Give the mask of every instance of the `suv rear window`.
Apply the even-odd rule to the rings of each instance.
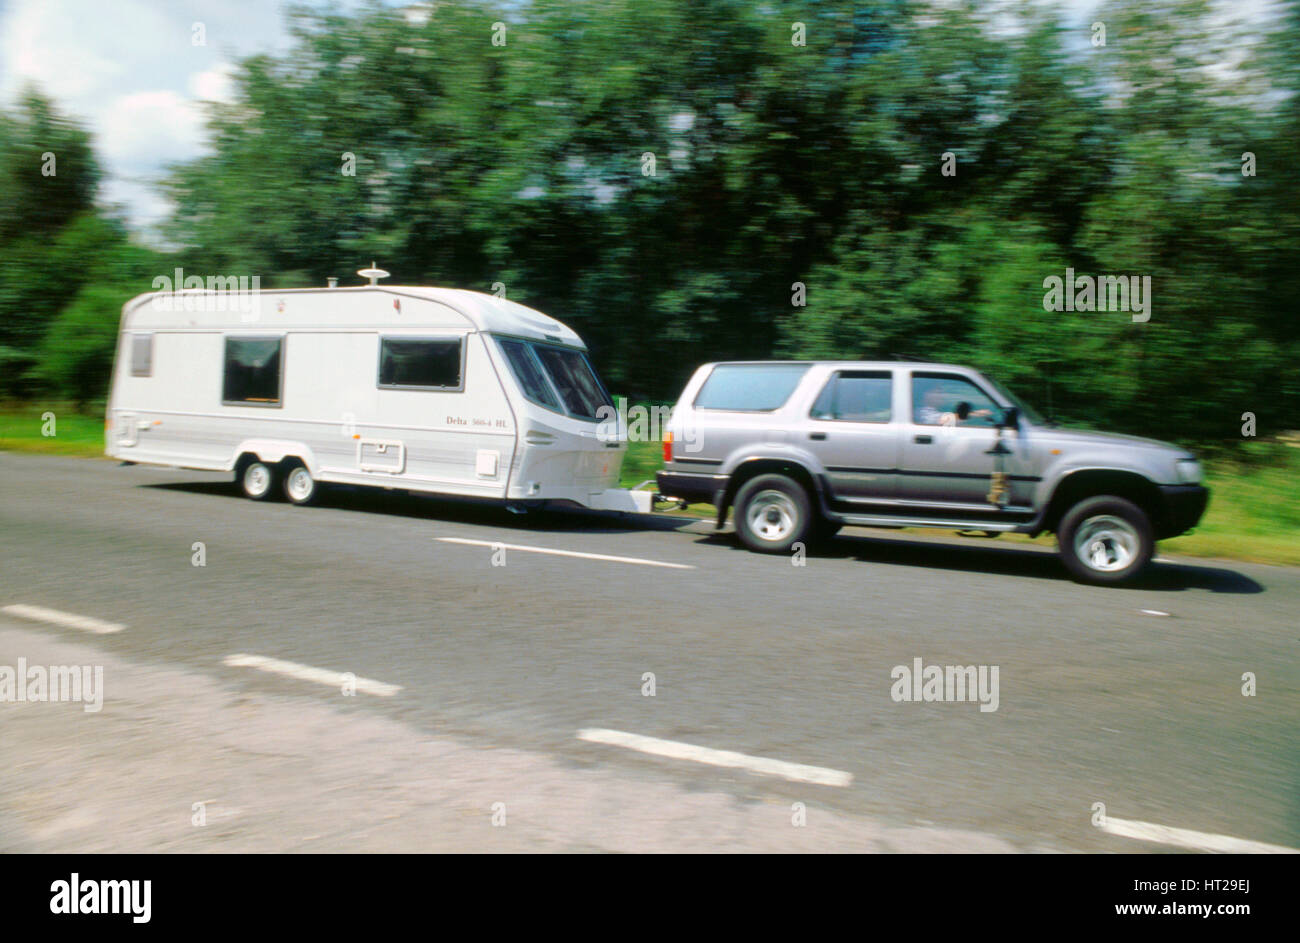
[[[781,363],[764,363],[760,364],[722,364],[715,367],[705,382],[694,402],[694,408],[733,411],[773,411],[784,405],[809,368],[809,364]]]

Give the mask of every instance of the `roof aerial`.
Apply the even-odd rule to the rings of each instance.
[[[374,266],[376,262],[372,261],[372,266],[369,268],[358,270],[357,274],[369,279],[369,284],[376,287],[378,279],[389,277],[390,273]]]

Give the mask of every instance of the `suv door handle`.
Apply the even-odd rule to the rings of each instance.
[[[826,440],[827,436],[825,432],[814,432],[809,435],[810,440],[822,441]]]
[[[923,434],[916,434],[913,441],[918,444],[929,444],[933,441],[931,435]]]

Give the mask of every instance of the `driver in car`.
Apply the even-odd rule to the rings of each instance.
[[[965,420],[959,419],[956,413],[956,393],[935,385],[925,392],[923,405],[916,410],[916,424],[953,426],[979,419],[986,420],[975,424],[985,425],[992,417],[992,411],[987,408],[971,409]]]

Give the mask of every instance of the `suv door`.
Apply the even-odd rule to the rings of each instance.
[[[840,369],[832,373],[813,403],[807,422],[808,449],[818,457],[826,472],[830,495],[834,500],[857,503],[894,499],[896,493],[896,472],[899,456],[899,426],[893,408],[893,371],[886,369]]]
[[[996,457],[988,452],[997,440],[995,427],[1004,412],[991,395],[965,375],[940,371],[912,370],[909,386],[910,414],[902,442],[898,495],[904,502],[930,506],[940,505],[963,506],[973,511],[994,512],[998,507],[988,501]],[[1016,472],[1019,463],[1013,454],[1004,456],[1001,469],[1010,475]],[[964,401],[971,406],[966,420],[956,419],[957,404]],[[1015,430],[1004,430],[1007,448],[1014,448],[1017,434]]]

